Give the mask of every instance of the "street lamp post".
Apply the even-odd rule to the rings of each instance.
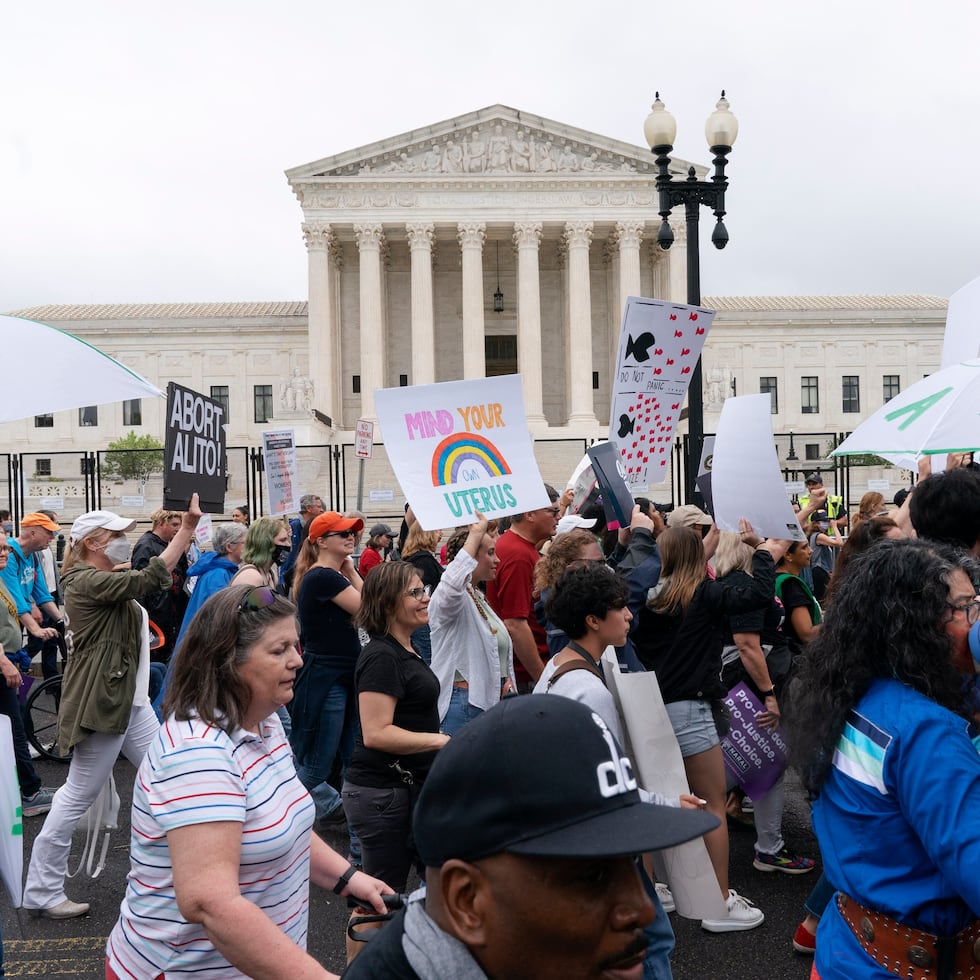
[[[738,123],[723,92],[705,126],[705,133],[715,169],[710,181],[699,181],[692,165],[685,180],[675,181],[669,173],[670,158],[676,134],[676,122],[656,93],[655,101],[644,125],[645,136],[656,158],[659,213],[663,219],[656,239],[660,248],[667,251],[675,240],[668,219],[673,207],[684,204],[687,239],[687,303],[698,306],[701,302],[698,231],[700,206],[704,205],[712,209],[717,219],[711,238],[715,248],[723,249],[729,240],[723,220],[725,213],[725,192],[728,182],[725,172],[727,158],[738,134]],[[691,377],[688,393],[688,449],[685,464],[685,499],[694,503],[695,486],[704,434],[702,377],[700,356]]]

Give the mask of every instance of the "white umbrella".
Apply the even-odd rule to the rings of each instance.
[[[834,450],[833,455],[875,454],[885,456],[921,456],[980,450],[980,358],[961,362],[939,371],[916,383],[892,399],[859,426]]]
[[[147,397],[162,397],[163,393],[143,377],[97,348],[70,334],[44,323],[7,315],[0,315],[0,347],[6,351],[32,354],[32,365],[21,364],[6,372],[0,391],[0,423],[70,409]]]
[[[9,894],[14,908],[20,908],[22,899],[23,847],[22,801],[19,788],[11,730],[11,721],[4,715],[0,715],[0,877]]]

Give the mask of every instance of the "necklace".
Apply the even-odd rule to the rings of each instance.
[[[472,585],[467,585],[467,591],[474,603],[480,615],[487,624],[492,634],[496,636],[498,631],[495,625],[491,623],[487,612],[483,605],[477,596],[476,592]]]

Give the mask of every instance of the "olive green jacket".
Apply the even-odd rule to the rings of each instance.
[[[161,558],[153,557],[145,569],[137,571],[103,571],[84,563],[75,564],[61,576],[64,593],[69,657],[63,680],[59,719],[59,748],[64,753],[91,733],[121,734],[126,732],[132,708],[141,643],[140,629],[142,616],[139,606],[130,600],[169,587],[173,578]]]

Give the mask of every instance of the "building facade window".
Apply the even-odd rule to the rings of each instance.
[[[887,402],[898,395],[900,392],[901,388],[899,375],[883,375],[883,402]]]
[[[230,414],[229,410],[230,400],[229,385],[212,385],[210,388],[210,397],[224,409],[224,415],[223,422],[228,423]]]
[[[802,414],[819,414],[819,401],[818,378],[815,376],[803,376],[801,379],[801,408]]]
[[[352,375],[352,394],[361,394],[361,380],[360,375]]]
[[[131,399],[123,402],[123,426],[142,426],[141,399]]]
[[[759,391],[764,394],[769,393],[771,400],[771,414],[778,414],[778,385],[776,376],[760,377],[759,384]]]
[[[487,335],[485,339],[485,376],[490,377],[514,374],[518,372],[517,361],[517,335]]]
[[[860,413],[860,385],[859,376],[848,375],[842,377],[842,411],[845,413]]]
[[[92,427],[98,425],[98,410],[97,406],[87,406],[89,407],[79,408],[79,425],[85,427]]]
[[[265,423],[270,421],[273,416],[273,403],[272,384],[267,385],[255,385],[253,390],[254,414],[254,421],[257,423]]]
[[[49,413],[50,414],[35,415],[34,426],[37,428],[54,428],[54,415]]]
[[[36,458],[35,463],[35,475],[41,477],[51,477],[51,458]]]
[[[808,461],[821,459],[820,449],[820,445],[807,443],[805,446],[805,459]]]
[[[93,471],[93,460],[87,457],[82,457],[80,460],[80,476],[89,476]]]

